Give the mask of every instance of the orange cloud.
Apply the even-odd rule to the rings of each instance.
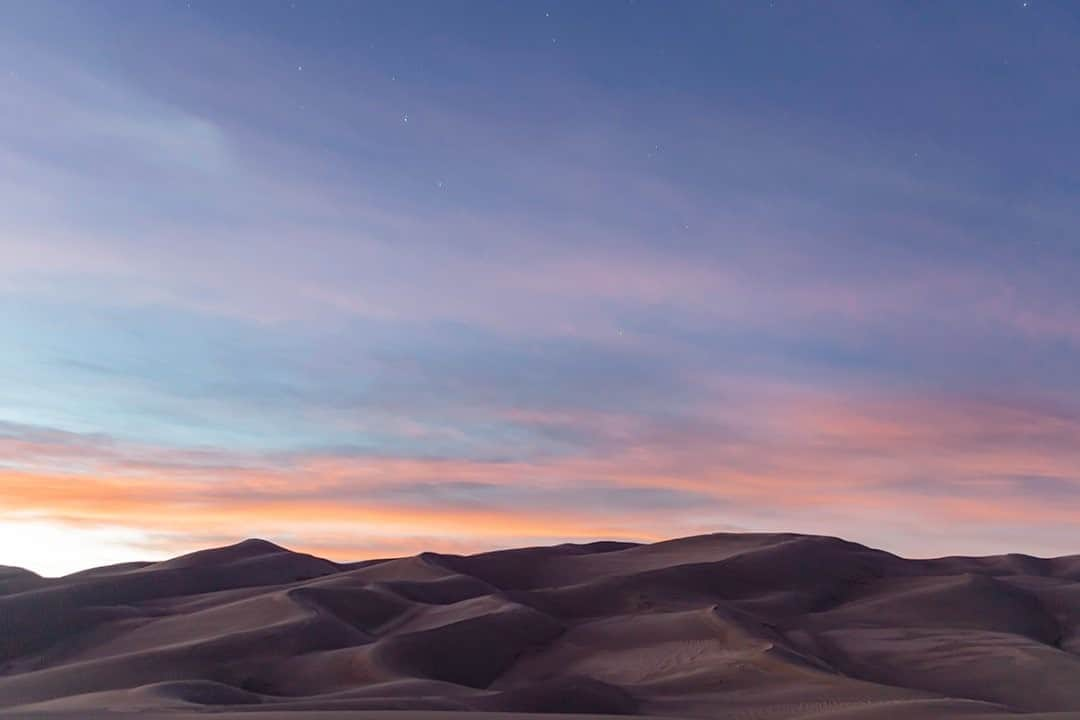
[[[445,547],[478,549],[503,544],[604,538],[647,540],[721,528],[824,531],[874,542],[875,526],[891,522],[977,529],[1080,522],[1080,484],[1071,479],[1080,462],[1080,422],[1053,408],[946,398],[835,397],[792,387],[788,392],[767,392],[742,426],[753,431],[727,438],[708,415],[675,431],[652,434],[630,419],[606,418],[626,441],[587,455],[507,462],[335,455],[241,457],[223,453],[122,446],[62,436],[0,441],[0,503],[8,517],[131,528],[172,538],[263,534],[291,538],[301,549],[334,548],[333,556],[347,559]],[[603,498],[628,489],[682,493],[695,500],[667,505],[646,499],[621,505]],[[437,489],[456,485],[500,492],[472,497],[438,497]],[[581,419],[568,411],[528,415],[529,420],[573,425]],[[589,504],[574,500],[582,488],[596,488]],[[1025,477],[1047,478],[1045,493],[1039,483],[1022,484]],[[552,501],[536,504],[536,493]]]

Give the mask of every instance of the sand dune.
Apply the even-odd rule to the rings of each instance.
[[[466,557],[431,553],[391,560],[342,565],[254,540],[156,563],[127,563],[49,580],[18,568],[0,567],[0,718],[83,718],[144,717],[284,720],[345,718],[446,720],[481,711],[506,720],[534,713],[754,720],[988,718],[1020,713],[1029,718],[1080,718],[1080,559],[1019,556],[909,560],[838,539],[796,535],[718,534],[645,545],[609,542],[493,552]]]

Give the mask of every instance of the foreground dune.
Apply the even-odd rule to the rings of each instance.
[[[756,720],[990,718],[1020,713],[1029,718],[1080,718],[1080,558],[1043,559],[1020,556],[910,560],[833,538],[794,535],[718,534],[647,545],[600,543],[502,551],[464,557],[424,553],[417,557],[342,565],[255,540],[161,562],[107,567],[50,580],[16,568],[0,567],[0,717],[100,719],[137,716],[191,720],[211,714],[220,720],[405,720],[448,720],[484,710],[509,720],[533,713]]]

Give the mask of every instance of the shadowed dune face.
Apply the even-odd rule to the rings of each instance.
[[[4,595],[25,590],[30,589],[44,582],[43,579],[34,573],[24,569],[5,566],[0,566],[0,595]]]
[[[122,711],[182,718],[213,712],[219,717],[297,718],[314,711],[375,714],[387,711],[553,713],[715,718],[964,718],[1080,710],[1080,560],[1011,556],[913,561],[833,538],[794,535],[720,534],[646,545],[599,543],[503,551],[464,557],[437,554],[344,566],[255,540],[157,563],[132,563],[49,580],[15,568],[0,568],[0,715],[15,717],[103,717]]]

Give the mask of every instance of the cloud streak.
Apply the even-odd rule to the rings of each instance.
[[[913,30],[882,9],[861,8],[820,27],[716,7],[685,9],[696,27],[743,29],[721,44],[640,7],[649,35],[580,7],[557,49],[522,15],[468,43],[435,28],[472,32],[436,6],[421,19],[389,10],[378,24],[351,8],[311,8],[312,23],[262,7],[239,27],[225,8],[132,7],[123,27],[93,7],[22,6],[0,32],[0,159],[0,375],[0,495],[21,521],[107,528],[154,552],[230,537],[237,526],[343,556],[604,537],[649,539],[725,527],[830,532],[913,553],[930,554],[947,529],[974,551],[991,550],[1029,531],[1032,552],[1070,551],[1079,416],[1075,237],[1080,222],[1059,175],[1080,160],[1053,118],[1075,115],[1028,46],[1016,46],[1012,19],[981,22],[985,37],[957,30],[975,48],[991,37],[1024,73],[1014,77],[958,62],[951,43],[924,46],[932,74],[896,55]],[[1072,58],[1076,49],[1047,24],[1041,47]],[[759,55],[781,31],[792,54]],[[516,38],[514,63],[489,38]],[[612,47],[613,66],[586,49]],[[1035,137],[1058,138],[1052,157]],[[324,33],[349,26],[349,42]]]
[[[847,534],[912,554],[933,555],[934,541],[912,533],[919,524],[950,525],[988,543],[999,528],[1068,526],[1080,519],[1074,496],[1080,492],[1080,479],[1075,475],[1080,419],[1060,411],[960,398],[871,398],[841,405],[815,391],[787,388],[781,393],[743,388],[740,405],[734,392],[727,399],[730,413],[758,418],[741,424],[742,436],[718,443],[718,417],[682,418],[670,428],[663,419],[628,427],[575,453],[525,460],[478,460],[362,454],[357,452],[232,455],[228,453],[131,446],[106,438],[9,425],[2,443],[3,504],[18,518],[117,528],[172,537],[173,547],[192,547],[201,536],[225,537],[239,529],[293,540],[299,547],[334,547],[338,559],[357,559],[408,536],[433,548],[486,549],[512,538],[535,542],[607,537],[642,541],[717,528],[794,529],[824,532],[839,525]],[[1069,545],[1039,538],[1027,550],[1062,555]],[[575,417],[570,409],[554,419],[574,427],[596,423],[596,416]]]

